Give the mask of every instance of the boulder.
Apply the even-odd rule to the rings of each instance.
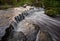
[[[2,38],[1,41],[8,41],[9,36],[14,28],[10,23],[10,26],[5,30],[5,34]]]

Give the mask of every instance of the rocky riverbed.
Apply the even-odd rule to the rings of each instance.
[[[15,21],[14,17],[17,16],[23,12],[28,10],[32,7],[30,6],[25,7],[27,8],[21,7],[10,8],[5,10],[0,10],[0,38],[4,35],[5,31],[6,28],[9,27],[10,24],[14,21],[15,23]]]
[[[1,21],[0,21],[0,39],[1,41],[53,41],[53,40],[56,41],[59,40],[59,37],[58,37],[59,33],[58,33],[59,29],[58,28],[60,27],[59,24],[60,24],[60,22],[58,21],[59,19],[58,20],[56,18],[52,18],[44,14],[44,9],[43,8],[39,8],[39,9],[35,8],[34,9],[31,6],[28,6],[25,9],[24,7],[16,7],[16,8],[11,8],[6,10],[0,10],[0,19]],[[55,29],[56,29],[56,32],[55,32]],[[31,11],[30,9],[32,9]],[[52,29],[53,27],[54,29]],[[54,27],[55,27],[55,28]],[[57,28],[56,28],[57,27]],[[57,29],[58,29],[58,30]],[[51,32],[52,31],[52,32]],[[53,32],[54,32],[54,33]],[[57,33],[56,32],[57,32]],[[56,40],[57,39],[57,40]]]

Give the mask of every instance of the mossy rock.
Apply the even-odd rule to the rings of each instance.
[[[53,17],[58,15],[60,13],[56,10],[58,9],[52,8],[48,9],[45,11],[46,14]]]

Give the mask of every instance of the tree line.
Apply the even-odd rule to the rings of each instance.
[[[46,9],[45,13],[50,16],[53,16],[60,15],[60,1],[58,0],[0,0],[0,5],[8,5],[17,6],[21,6],[25,4],[31,5],[39,7],[42,7]]]

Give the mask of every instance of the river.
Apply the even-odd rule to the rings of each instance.
[[[0,22],[2,22],[3,21],[3,24],[0,26],[0,30],[1,32],[0,32],[0,37],[2,37],[4,34],[5,33],[5,29],[8,27],[10,22],[13,21],[17,23],[17,26],[13,24],[15,27],[14,27],[15,32],[23,32],[26,36],[28,38],[26,41],[33,41],[33,40],[36,41],[36,37],[38,33],[38,30],[44,31],[44,30],[49,33],[52,38],[53,41],[60,41],[60,33],[59,32],[60,32],[60,21],[57,20],[51,17],[50,17],[45,14],[44,14],[45,12],[43,8],[39,8],[37,9],[37,8],[34,8],[35,9],[29,10],[29,11],[26,11],[22,13],[23,14],[22,17],[20,18],[21,15],[19,16],[19,14],[21,14],[21,10],[18,9],[17,11],[16,8],[15,9],[3,10],[0,11],[0,14],[2,14],[2,15],[0,15],[2,18],[0,18],[1,21]],[[35,27],[31,24],[38,25],[39,26],[39,29],[36,27],[36,29],[35,29]],[[16,33],[13,35],[13,37],[18,37],[17,35],[19,34]],[[14,18],[15,16],[18,16],[16,20],[14,20]],[[13,39],[10,40],[9,41],[12,41]],[[9,17],[6,17],[6,15]],[[4,21],[6,24],[4,24]],[[18,41],[21,39],[18,39]],[[17,40],[14,40],[14,41],[17,41]],[[6,15],[4,15],[6,13]],[[38,29],[37,31],[36,29]],[[8,18],[8,20],[7,19]],[[23,18],[21,19],[21,18]],[[9,20],[11,20],[9,21]],[[6,26],[7,25],[7,27]],[[10,14],[10,15],[9,14]],[[3,16],[2,15],[3,15]],[[6,20],[6,21],[5,20]],[[4,25],[3,24],[4,24]],[[2,26],[3,25],[3,26]],[[16,35],[16,36],[15,35]],[[21,36],[21,35],[20,35]],[[17,38],[16,38],[17,39]]]

